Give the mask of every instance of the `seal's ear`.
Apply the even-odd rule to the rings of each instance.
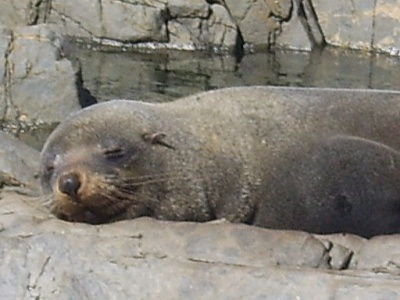
[[[149,134],[147,133],[142,135],[143,140],[150,143],[154,145],[161,145],[173,150],[175,150],[177,149],[173,146],[165,142],[164,139],[166,136],[166,134],[161,132],[156,132],[158,133]]]

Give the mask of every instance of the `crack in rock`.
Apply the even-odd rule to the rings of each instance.
[[[78,26],[78,27],[89,35],[89,36],[94,37],[95,35],[83,26],[80,22],[65,14],[60,12],[57,10],[53,8],[52,11],[53,12],[57,14],[62,19],[67,20],[73,23]]]

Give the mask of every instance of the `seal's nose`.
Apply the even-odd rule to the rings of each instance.
[[[77,193],[81,185],[81,182],[79,176],[75,173],[69,173],[61,175],[58,181],[58,189],[63,193],[68,195],[73,198],[77,198]]]

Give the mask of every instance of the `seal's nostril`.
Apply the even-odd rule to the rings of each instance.
[[[80,188],[81,184],[80,180],[77,174],[75,173],[69,173],[61,176],[58,181],[58,187],[61,192],[75,198],[77,195],[78,189]]]

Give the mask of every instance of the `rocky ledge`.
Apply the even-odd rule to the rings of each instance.
[[[2,296],[14,299],[124,299],[128,298],[143,299],[211,299],[337,299],[398,299],[400,292],[398,282],[400,271],[399,251],[400,236],[382,236],[367,240],[351,235],[336,235],[318,236],[302,232],[269,230],[221,221],[200,224],[158,221],[145,218],[98,226],[65,222],[52,218],[42,207],[39,200],[4,192],[0,196],[0,259],[2,263],[0,267],[0,292]]]
[[[7,1],[1,1],[0,24],[13,28],[17,25],[56,24],[64,32],[73,37],[87,41],[119,47],[137,47],[146,48],[163,47],[179,49],[205,49],[241,51],[245,48],[254,46],[277,47],[301,50],[309,50],[326,44],[348,48],[388,53],[394,55],[400,55],[400,40],[396,37],[400,27],[400,0],[346,0],[336,1],[314,0],[194,0],[189,2],[182,0],[68,0],[29,0]]]

